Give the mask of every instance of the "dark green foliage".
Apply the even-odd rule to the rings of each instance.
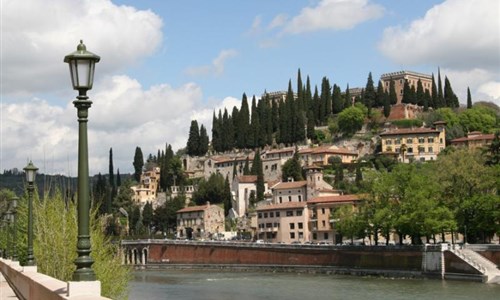
[[[107,207],[107,201],[106,203],[107,195],[107,183],[105,177],[100,174],[102,173],[98,173],[97,180],[94,186],[93,191],[93,207],[98,207],[98,211],[97,212],[99,216],[104,214],[110,211],[110,207]]]
[[[249,110],[247,97],[245,92],[242,97],[242,102],[241,107],[238,114],[238,118],[236,134],[237,135],[236,146],[240,149],[244,149],[248,146],[249,126],[250,122],[249,121]]]
[[[389,90],[389,101],[391,105],[393,105],[397,103],[397,95],[395,87],[395,84],[394,79],[393,81],[391,77],[390,81]]]
[[[308,111],[307,126],[307,138],[314,142],[315,136],[316,138],[315,131],[315,121],[313,116],[313,112],[310,110]]]
[[[119,188],[121,185],[121,176],[119,171],[119,167],[117,170],[116,186]]]
[[[332,113],[332,103],[331,88],[330,83],[327,77],[323,77],[321,86],[320,105],[320,120],[321,124],[325,125],[328,118]]]
[[[157,230],[160,230],[164,232],[168,232],[173,231],[176,226],[177,222],[177,217],[176,212],[181,209],[185,207],[185,197],[186,196],[182,195],[165,202],[164,204],[156,208],[154,212],[153,221]]]
[[[500,163],[500,131],[497,131],[491,144],[487,147],[485,151],[486,153],[486,165],[493,166],[498,166]]]
[[[376,92],[375,90],[371,72],[369,72],[369,73],[366,85],[364,91],[364,96],[363,101],[364,105],[368,108],[368,115],[372,114],[371,113],[371,109],[374,104],[376,104]]]
[[[423,121],[418,119],[403,119],[399,120],[396,120],[392,121],[392,124],[398,127],[403,128],[421,127],[423,125]]]
[[[205,129],[204,125],[201,125],[200,130],[200,142],[198,151],[198,155],[204,155],[208,152],[209,138],[207,134],[206,127]]]
[[[445,76],[444,95],[444,101],[448,107],[455,108],[459,107],[459,102],[458,98],[453,91],[451,84],[448,78],[446,77]]]
[[[431,101],[429,104],[429,106],[435,108],[435,109],[440,108],[439,103],[437,87],[435,81],[434,74],[432,74],[432,78],[431,97]]]
[[[143,154],[141,148],[137,146],[135,150],[134,158],[133,162],[134,170],[134,178],[136,182],[140,182],[140,178],[143,170],[144,162]]]
[[[199,151],[200,140],[200,136],[198,124],[196,120],[192,120],[191,122],[187,144],[186,150],[188,155],[193,156],[198,155]]]
[[[472,100],[470,90],[468,86],[467,89],[467,107],[468,109],[472,108]]]
[[[411,88],[408,80],[405,80],[403,90],[403,94],[402,103],[411,103],[412,95]]]
[[[417,83],[416,96],[416,104],[421,105],[419,106],[424,106],[424,111],[427,111],[428,107],[425,107],[424,103],[425,101],[425,95],[423,87],[423,85],[420,79],[419,79]]]
[[[333,108],[333,112],[334,114],[338,114],[340,112],[344,109],[344,100],[342,96],[340,87],[335,84],[334,83],[332,97]]]
[[[362,109],[357,106],[353,106],[345,109],[338,115],[338,122],[340,131],[348,135],[352,135],[357,131],[361,129],[364,122],[365,115]]]
[[[142,220],[143,224],[146,228],[150,228],[151,225],[153,225],[153,210],[152,203],[151,203],[148,201],[144,206],[142,212]]]
[[[251,173],[249,163],[249,158],[247,155],[247,158],[246,158],[243,171],[243,175],[251,175]]]
[[[222,202],[224,205],[224,213],[227,217],[229,211],[232,207],[232,195],[230,187],[230,185],[228,177],[226,177],[224,184],[223,196],[223,200]]]
[[[194,192],[192,200],[194,202],[198,205],[203,205],[207,202],[214,204],[224,203],[225,195],[225,180],[223,176],[219,173],[213,173],[208,180],[203,179],[199,182],[197,191]]]
[[[378,83],[376,92],[375,97],[374,107],[381,107],[385,105],[385,99],[387,98],[386,94],[387,94],[384,89],[382,81],[379,80]]]
[[[258,148],[255,154],[254,159],[252,165],[251,174],[257,176],[256,198],[257,201],[261,201],[264,200],[264,188],[265,190],[264,181],[263,167],[262,162],[260,156],[260,151]]]
[[[388,95],[384,93],[383,100],[383,113],[386,118],[388,118],[390,115],[391,110],[390,99],[389,95]]]
[[[284,163],[282,167],[282,181],[284,182],[288,181],[288,178],[293,178],[294,181],[298,181],[303,180],[302,171],[302,167],[301,167],[299,158],[298,149],[296,149],[296,150],[292,158],[291,158]]]
[[[437,92],[436,107],[438,108],[445,107],[446,105],[446,101],[445,103],[441,79],[440,70],[438,67],[438,77]]]

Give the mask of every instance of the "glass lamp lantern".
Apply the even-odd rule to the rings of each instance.
[[[80,40],[80,43],[77,47],[77,51],[67,55],[64,58],[64,62],[69,64],[72,83],[74,89],[83,92],[92,89],[93,81],[94,77],[95,63],[99,62],[100,58],[99,56],[91,52],[86,50],[86,46],[84,45],[82,40]]]
[[[38,170],[38,168],[30,161],[28,165],[23,169],[25,171],[26,175],[26,181],[31,184],[31,183],[35,182],[36,173]]]

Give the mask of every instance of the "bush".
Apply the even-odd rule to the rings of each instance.
[[[70,201],[65,201],[59,191],[52,198],[41,201],[34,201],[34,214],[35,218],[34,227],[34,252],[39,272],[63,281],[68,281],[72,279],[72,274],[76,268],[74,261],[77,257],[76,249],[77,239],[77,213],[76,204]],[[91,256],[94,260],[93,269],[97,278],[101,283],[101,295],[115,299],[126,299],[128,292],[128,283],[131,278],[130,269],[121,265],[121,258],[118,254],[118,245],[112,243],[103,233],[104,224],[102,219],[96,219],[94,210],[91,214],[90,221],[91,225]]]

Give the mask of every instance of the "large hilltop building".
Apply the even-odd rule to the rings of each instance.
[[[151,170],[143,172],[141,175],[140,184],[136,186],[132,186],[131,188],[133,192],[132,200],[136,203],[139,203],[142,207],[148,202],[156,204],[158,187],[159,187],[160,177],[160,167],[156,167]]]
[[[397,71],[399,72],[394,72],[382,74],[380,79],[382,82],[385,91],[389,93],[390,82],[394,80],[397,97],[397,104],[401,103],[403,96],[403,91],[405,82],[407,81],[411,87],[417,88],[417,84],[420,79],[424,90],[429,90],[429,92],[432,96],[432,77],[431,75],[419,73],[411,71]]]

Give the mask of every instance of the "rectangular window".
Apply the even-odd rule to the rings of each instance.
[[[272,228],[272,223],[266,223],[266,228]]]
[[[258,218],[262,218],[262,213],[258,213]]]
[[[322,220],[322,226],[323,228],[326,227],[326,221],[324,220]]]
[[[302,202],[301,195],[298,195],[298,198],[299,202]]]
[[[276,212],[276,217],[280,217],[280,212]]]
[[[275,222],[273,226],[276,228],[279,228],[280,227],[280,223]]]
[[[296,233],[292,232],[290,234],[290,239],[295,239],[295,234]]]
[[[392,141],[393,140],[390,139],[386,140],[386,145],[392,145]]]
[[[302,216],[302,210],[297,210],[296,212],[296,216]]]
[[[274,212],[270,212],[269,215],[270,218],[273,218],[274,216]]]
[[[299,239],[303,239],[303,232],[298,232],[298,237]]]
[[[407,140],[407,144],[412,144],[412,138],[408,138]]]
[[[428,147],[428,151],[429,153],[433,153],[433,147]]]
[[[317,238],[317,233],[313,233],[312,238],[313,236],[313,240],[316,240]]]
[[[282,197],[280,195],[279,199],[279,203],[282,203]]]
[[[289,223],[289,226],[291,230],[295,229],[295,223]]]
[[[400,138],[396,138],[395,140],[395,144],[397,145],[401,144],[401,139]]]
[[[434,143],[434,138],[433,137],[429,137],[428,139],[428,143]]]
[[[264,218],[268,218],[268,213],[264,213],[263,216]]]
[[[286,211],[286,216],[293,216],[293,211]]]
[[[289,203],[290,202],[292,201],[292,197],[290,196],[288,196]]]
[[[321,210],[323,215],[324,213],[325,215],[325,208],[323,208]]]
[[[425,141],[426,140],[422,137],[421,136],[418,140],[419,144],[423,144]]]
[[[329,234],[328,233],[324,233],[324,239],[327,240],[329,239]]]
[[[298,224],[298,229],[303,229],[303,224],[304,223],[300,222]]]

